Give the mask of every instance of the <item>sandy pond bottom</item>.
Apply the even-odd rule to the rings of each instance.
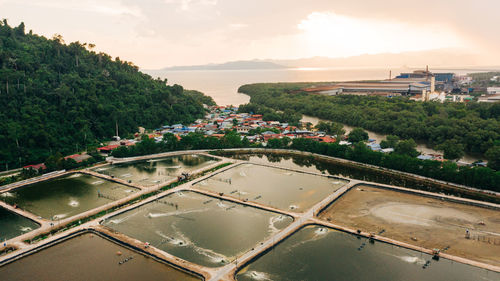
[[[357,186],[349,191],[320,214],[320,218],[348,227],[365,231],[379,233],[384,232],[380,235],[430,249],[447,249],[447,253],[495,265],[500,267],[500,211],[463,204],[385,189],[366,186]],[[467,229],[470,233],[470,239],[465,238]]]
[[[150,186],[159,184],[175,178],[185,172],[191,172],[210,165],[220,160],[203,155],[192,154],[194,155],[183,155],[135,162],[111,165],[100,167],[93,169],[96,172],[115,177],[145,186]]]
[[[237,273],[236,279],[240,281],[261,280],[330,280],[343,281],[370,280],[419,281],[423,280],[452,281],[500,280],[500,273],[493,272],[443,259],[438,261],[432,260],[430,255],[379,242],[369,243],[366,238],[358,238],[353,235],[319,226],[309,226],[300,230],[268,252]]]
[[[206,196],[193,192],[176,192],[108,219],[102,225],[144,242],[149,242],[154,247],[186,260],[203,266],[214,267],[222,266],[232,261],[239,255],[247,251],[274,233],[284,228],[292,222],[291,217],[262,210]]]
[[[39,227],[39,225],[33,221],[1,207],[0,208],[0,241],[8,240],[22,234],[26,233]]]
[[[347,181],[328,177],[297,172],[276,168],[250,164],[243,164],[218,174],[203,181],[196,184],[195,187],[206,190],[218,192],[222,192],[226,195],[259,203],[272,206],[284,210],[299,212],[303,212],[310,208],[317,203],[346,184]]]
[[[199,279],[189,274],[123,247],[96,235],[87,233],[55,245],[0,267],[0,280],[20,280],[24,281],[41,280],[60,281],[73,280],[119,280],[123,281],[136,280],[194,281]],[[121,251],[121,255],[116,254]]]
[[[125,197],[137,191],[137,189],[88,175],[76,173],[41,182],[15,189],[9,192],[0,194],[0,199],[11,205],[17,204],[22,209],[47,219],[57,220],[73,216],[86,211]]]

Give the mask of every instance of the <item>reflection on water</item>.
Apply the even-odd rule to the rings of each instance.
[[[205,266],[212,267],[222,266],[234,260],[239,255],[248,250],[273,233],[285,227],[293,221],[291,217],[265,211],[209,197],[192,192],[177,192],[111,218],[105,221],[103,225],[142,241],[151,243],[151,245],[183,259]]]
[[[441,186],[426,182],[426,183],[408,178],[401,177],[397,175],[388,175],[380,172],[353,166],[346,166],[321,158],[310,156],[302,156],[294,154],[290,154],[282,153],[278,154],[270,153],[241,153],[235,154],[232,152],[219,152],[222,156],[245,160],[257,163],[267,164],[272,163],[272,164],[288,168],[308,171],[344,177],[361,180],[410,188],[435,192],[442,192],[458,196],[462,196],[474,199],[483,199],[480,194],[460,194],[454,191],[448,189],[444,190]]]
[[[88,175],[78,173],[41,182],[26,186],[10,191],[12,196],[0,197],[0,199],[11,205],[15,204],[22,209],[26,210],[47,219],[58,220],[75,215],[125,197],[136,191],[136,189]]]
[[[187,89],[193,89],[198,90],[212,97],[218,105],[227,105],[231,104],[236,105],[248,103],[249,99],[247,95],[237,93],[238,88],[242,85],[253,83],[296,82],[348,81],[357,80],[365,80],[386,79],[391,69],[393,73],[410,72],[416,69],[404,68],[393,68],[389,69],[385,68],[349,67],[337,68],[300,68],[278,69],[236,70],[205,70],[183,71],[149,70],[142,70],[154,77],[168,78],[169,85],[178,84]],[[446,70],[440,69],[439,72],[454,72],[458,74],[464,74],[472,72],[477,72],[479,70]]]
[[[35,229],[39,227],[39,225],[31,220],[17,214],[1,207],[0,208],[0,242],[6,240],[10,239],[30,231]]]
[[[218,174],[196,185],[198,188],[223,193],[230,196],[272,206],[284,210],[289,210],[299,212],[303,212],[310,208],[315,204],[347,183],[346,181],[320,176],[274,168],[248,164],[244,164]]]
[[[187,281],[200,280],[193,276],[130,250],[93,234],[85,234],[76,237],[0,267],[0,280],[20,280],[24,281],[41,280],[60,281],[73,280],[119,280],[123,281],[144,280]]]
[[[154,159],[143,161],[106,166],[94,169],[96,172],[119,178],[125,180],[137,183],[143,186],[152,186],[175,178],[183,172],[191,172],[210,165],[218,161],[218,159],[202,155],[182,155],[158,159]]]
[[[482,269],[442,259],[438,261],[432,260],[430,255],[379,242],[372,244],[364,238],[359,239],[354,235],[349,234],[319,226],[310,226],[302,229],[240,271],[236,277],[238,281],[263,280],[337,280],[341,281],[372,280],[417,281],[424,280],[448,281],[463,280],[499,280],[500,274]]]

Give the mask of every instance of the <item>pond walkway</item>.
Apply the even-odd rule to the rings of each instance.
[[[355,230],[321,220],[315,216],[338,198],[357,185],[362,184],[374,185],[406,192],[416,193],[425,196],[432,196],[468,204],[480,205],[492,208],[500,208],[498,204],[488,203],[399,187],[394,186],[329,176],[335,178],[348,181],[345,185],[329,195],[303,213],[282,210],[263,204],[243,199],[239,199],[215,192],[198,189],[195,184],[224,171],[245,163],[265,166],[321,176],[325,175],[286,168],[276,165],[263,164],[220,157],[214,157],[223,160],[193,172],[192,174],[199,174],[225,163],[232,164],[171,189],[162,192],[136,203],[127,205],[128,202],[141,196],[160,189],[176,181],[176,179],[150,187],[145,187],[135,183],[131,183],[87,170],[80,172],[140,189],[139,191],[127,197],[61,221],[57,223],[38,218],[34,215],[0,202],[0,206],[27,217],[41,224],[40,228],[7,241],[8,245],[16,246],[18,250],[0,257],[0,265],[4,261],[71,234],[86,229],[95,229],[159,257],[180,267],[202,274],[206,280],[212,281],[221,280],[233,280],[238,269],[247,264],[261,254],[279,243],[304,226],[313,224],[328,227],[380,241],[426,253],[432,254],[432,250],[419,247],[381,236]],[[102,221],[162,197],[180,191],[191,191],[206,195],[217,199],[231,201],[236,203],[286,215],[293,217],[294,221],[288,226],[257,245],[249,251],[238,257],[235,261],[220,268],[208,268],[184,260],[151,246],[145,247],[143,242],[113,231],[101,225]],[[108,213],[100,217],[60,233],[55,234],[35,244],[28,244],[23,241],[47,232],[57,227],[110,209],[120,205],[124,207]],[[500,272],[500,267],[473,261],[441,252],[440,257],[490,270]],[[156,158],[185,154],[201,153],[205,151],[183,151],[155,155]],[[126,159],[127,160],[113,163],[121,163],[152,158],[144,156]]]

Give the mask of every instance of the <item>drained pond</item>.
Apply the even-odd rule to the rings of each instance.
[[[429,249],[446,249],[446,253],[464,257],[493,265],[500,266],[500,216],[499,209],[485,208],[473,205],[456,203],[438,198],[426,197],[372,186],[358,185],[350,190],[318,215],[321,219],[354,229],[359,229],[366,232],[375,232],[384,231],[383,236]]]
[[[285,210],[300,212],[305,211],[347,183],[347,181],[329,177],[298,172],[276,168],[250,164],[243,164],[213,176],[203,181],[196,184],[195,187],[220,193],[221,192],[229,196],[256,202]]]
[[[183,155],[135,162],[111,165],[95,168],[93,171],[118,178],[145,186],[151,186],[163,183],[167,181],[175,178],[185,172],[189,173],[217,162],[218,159],[202,155],[198,155]]]
[[[247,251],[271,235],[284,228],[292,222],[291,217],[254,208],[228,201],[220,200],[193,192],[176,192],[106,220],[103,225],[144,242],[148,242],[154,247],[191,262],[208,267],[219,267],[231,262],[239,255]]]
[[[97,235],[88,233],[70,239],[0,267],[0,280],[19,280],[23,281],[42,280],[58,281],[75,280],[120,280],[124,281],[141,280],[191,281],[200,280],[194,276],[166,264],[160,262],[114,243]]]
[[[0,199],[11,205],[16,205],[20,208],[47,219],[57,220],[73,216],[86,211],[125,197],[138,190],[137,189],[88,175],[77,173],[41,182],[15,189],[3,194]]]
[[[489,271],[444,259],[435,260],[429,255],[384,243],[379,242],[369,243],[366,238],[358,238],[354,235],[349,234],[320,226],[309,226],[303,228],[238,272],[236,277],[238,281],[263,280],[336,280],[340,281],[371,280],[417,281],[424,280],[451,281],[500,280],[500,273]]]
[[[29,219],[8,210],[4,208],[0,207],[0,241],[7,240],[28,232],[35,229],[39,227],[39,225],[33,221]]]

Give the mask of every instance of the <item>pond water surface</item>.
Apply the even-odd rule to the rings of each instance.
[[[302,229],[237,273],[237,281],[264,280],[314,280],[359,281],[371,280],[418,281],[424,280],[453,281],[500,280],[500,273],[493,272],[444,259],[435,262],[430,255],[379,242],[369,243],[366,238],[359,239],[354,235],[349,234],[319,226],[309,226]]]
[[[93,171],[118,178],[145,186],[150,186],[159,184],[175,178],[185,172],[191,172],[210,165],[220,160],[203,155],[202,155],[181,155],[179,156],[175,156],[157,159],[104,166],[104,167],[95,168]]]
[[[222,192],[226,195],[275,207],[284,210],[299,212],[304,212],[323,199],[347,183],[347,181],[329,177],[297,172],[288,170],[257,165],[249,164],[244,164],[225,171],[196,184],[195,187],[217,192]]]
[[[8,210],[4,208],[0,207],[0,242],[7,240],[28,232],[37,228],[40,228],[38,224],[31,220]]]
[[[166,264],[157,261],[151,258],[130,250],[94,234],[83,234],[40,251],[0,267],[0,280],[6,281],[11,280],[27,281],[40,280],[54,281],[81,280],[119,280],[123,281],[144,280],[189,281],[200,280],[200,279]]]
[[[430,182],[426,182],[396,174],[389,175],[376,170],[367,169],[355,166],[348,166],[334,161],[319,157],[299,155],[291,153],[245,153],[224,152],[222,156],[243,160],[250,161],[254,163],[265,164],[271,164],[276,166],[331,175],[372,182],[392,185],[433,192],[437,193],[441,193],[478,200],[496,202],[492,197],[479,193],[471,193],[465,194],[456,190],[445,188],[441,185]]]
[[[125,197],[137,191],[137,189],[95,177],[88,175],[76,173],[18,188],[6,193],[1,194],[0,199],[11,205],[15,204],[20,208],[47,219],[57,220],[73,216],[86,211]]]
[[[104,225],[129,236],[149,243],[153,246],[185,260],[205,266],[212,267],[222,266],[232,261],[239,255],[247,251],[274,233],[284,228],[292,222],[291,217],[254,208],[210,197],[193,192],[176,192],[108,219],[102,223]]]

